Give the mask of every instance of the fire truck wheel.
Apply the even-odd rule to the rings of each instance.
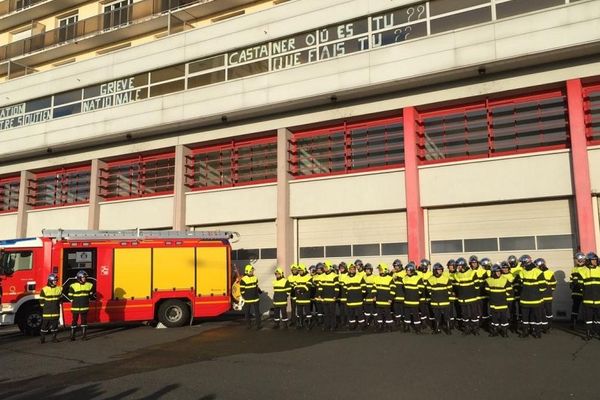
[[[183,301],[177,300],[168,300],[160,305],[158,312],[158,320],[164,325],[168,327],[180,327],[188,323],[190,319],[190,312],[189,308]]]
[[[29,335],[38,335],[40,330],[42,318],[42,311],[39,305],[32,304],[25,307],[19,314],[17,318],[17,323],[19,328],[24,334]]]

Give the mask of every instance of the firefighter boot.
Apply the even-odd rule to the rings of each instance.
[[[496,327],[492,325],[491,327],[490,325],[490,331],[488,336],[490,337],[494,337],[498,336],[497,328]]]
[[[57,343],[58,342],[57,335],[58,332],[57,331],[53,331],[52,334],[52,341],[53,343]]]
[[[446,330],[446,334],[448,335],[452,335],[452,326],[451,321],[446,321],[445,326]]]
[[[592,324],[586,324],[586,333],[584,339],[584,340],[588,341],[592,339],[592,331],[590,325]]]
[[[288,323],[289,322],[285,321],[283,323],[283,329],[287,330],[288,328]]]
[[[572,330],[576,330],[577,321],[577,317],[576,315],[572,315],[571,318],[571,326]]]
[[[85,326],[83,327],[82,328],[82,335],[81,339],[82,341],[86,341],[88,340],[87,335],[87,327]]]
[[[438,326],[438,322],[437,321],[433,321],[432,324],[432,330],[431,334],[435,334],[434,335],[441,333],[441,331]]]
[[[72,326],[71,329],[70,339],[71,341],[75,341],[76,337],[76,327]]]
[[[279,321],[275,321],[273,327],[272,325],[272,329],[279,329],[280,327],[280,323]]]
[[[41,332],[40,335],[40,343],[43,344],[44,344],[46,340],[45,338],[46,334],[45,332]]]
[[[415,326],[414,324],[414,329],[416,334],[419,335],[422,333],[422,324],[416,324]]]
[[[525,338],[529,336],[529,329],[528,325],[524,324],[522,324],[521,328],[521,332],[519,336],[522,338]]]
[[[472,331],[473,335],[478,336],[479,336],[480,332],[479,331],[480,328],[478,323],[476,322],[473,323]]]

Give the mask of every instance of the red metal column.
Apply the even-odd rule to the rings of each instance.
[[[424,216],[420,201],[420,194],[417,147],[418,139],[417,132],[418,114],[414,107],[408,107],[403,109],[404,139],[405,173],[405,185],[407,217],[408,247],[408,256],[409,260],[418,261],[425,255],[424,223]]]
[[[573,181],[575,196],[579,245],[582,251],[586,252],[591,251],[596,249],[596,244],[593,217],[592,198],[585,126],[582,85],[579,79],[567,80],[567,93],[570,133],[571,157]]]

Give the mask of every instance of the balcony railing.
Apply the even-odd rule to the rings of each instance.
[[[122,27],[138,21],[163,14],[171,10],[194,4],[206,3],[213,0],[144,0],[79,21],[76,23],[56,28],[0,47],[0,62],[60,45],[72,41],[96,35]]]

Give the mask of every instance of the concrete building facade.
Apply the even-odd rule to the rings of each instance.
[[[262,280],[269,283],[275,266],[299,262],[314,264],[317,260],[387,262],[428,257],[435,262],[473,254],[501,261],[511,254],[543,257],[558,276],[554,314],[567,317],[570,307],[568,283],[574,250],[594,251],[599,231],[600,152],[600,0],[390,0],[344,0],[127,2],[44,1],[19,9],[15,0],[5,0],[0,6],[0,238],[37,236],[43,228],[233,230],[241,233],[232,258],[239,267],[253,261]]]

